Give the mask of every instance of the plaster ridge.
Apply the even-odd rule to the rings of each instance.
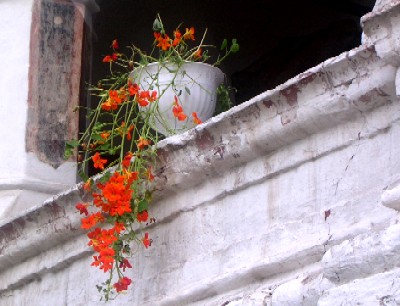
[[[366,23],[376,18],[376,19],[381,18],[386,18],[388,14],[391,14],[400,8],[399,3],[400,5],[400,0],[390,0],[390,1],[378,9],[368,13],[361,17],[360,22],[361,25],[364,29],[365,23]]]
[[[220,292],[225,292],[240,288],[244,284],[248,284],[272,277],[277,274],[292,272],[305,266],[314,264],[320,260],[324,253],[324,249],[322,245],[314,245],[290,254],[285,253],[279,258],[269,258],[263,261],[241,269],[237,269],[233,271],[229,271],[220,276],[213,279],[208,279],[205,284],[201,283],[186,289],[184,288],[175,294],[169,294],[173,297],[155,301],[149,301],[149,305],[154,305],[154,302],[161,306],[167,306],[184,305],[193,302],[195,302],[216,296]]]
[[[59,193],[64,191],[68,188],[70,188],[70,185],[66,184],[49,182],[35,179],[31,179],[22,177],[23,178],[14,178],[0,179],[0,190],[26,190],[47,193]],[[49,194],[49,198],[52,196]]]
[[[46,201],[41,205],[36,206],[16,217],[8,219],[1,220],[0,227],[0,268],[3,269],[22,261],[39,253],[54,247],[84,233],[80,226],[80,220],[79,215],[74,207],[79,200],[78,193],[78,185]],[[40,248],[36,247],[40,244]]]
[[[242,106],[234,112],[227,112],[224,116],[218,117],[202,126],[187,132],[180,137],[175,137],[169,144],[168,139],[162,142],[159,149],[162,168],[161,175],[166,177],[165,182],[161,182],[160,187],[164,193],[176,185],[181,183],[185,187],[194,186],[200,181],[205,179],[209,176],[216,175],[214,167],[218,167],[220,173],[236,165],[245,163],[258,156],[263,155],[316,133],[323,131],[352,120],[358,116],[388,102],[390,97],[394,94],[394,81],[395,71],[394,67],[385,66],[378,79],[369,83],[369,91],[358,92],[353,89],[345,95],[319,98],[319,106],[307,105],[299,106],[295,111],[295,118],[292,123],[282,125],[276,116],[270,119],[260,127],[256,125],[252,126],[249,123],[250,117],[258,116],[257,120],[263,121],[264,112],[258,110],[264,108],[265,97],[260,97],[254,103]],[[246,128],[242,127],[240,122],[229,123],[230,116],[237,115],[240,110],[242,115],[240,119],[245,120]],[[191,173],[190,178],[186,174],[179,177],[177,173]],[[172,183],[166,181],[172,179]],[[201,160],[196,158],[202,156]]]
[[[400,257],[399,253],[400,247],[400,235],[399,237],[400,224],[395,224],[378,231],[371,231],[368,233],[364,233],[345,240],[332,246],[324,255],[321,261],[322,263],[324,277],[337,284],[349,283],[355,279],[365,278],[373,274],[384,272],[388,269],[394,269],[400,267],[399,261]]]
[[[343,150],[357,142],[368,137],[364,137],[359,139],[352,139],[329,150],[324,151],[316,155],[300,160],[288,165],[286,165],[279,169],[270,173],[266,173],[261,177],[255,178],[257,179],[248,180],[244,183],[240,185],[234,186],[234,188],[227,190],[221,192],[211,198],[192,206],[188,207],[186,206],[180,209],[174,211],[170,214],[161,218],[157,218],[157,222],[152,224],[148,224],[148,228],[154,227],[160,224],[165,223],[169,223],[178,216],[183,213],[193,211],[199,207],[208,205],[209,204],[222,199],[227,196],[235,194],[253,185],[260,184],[265,181],[273,178],[297,168],[302,165],[311,162],[315,161],[328,155],[335,152]],[[374,137],[380,134],[379,133],[375,133]]]
[[[39,267],[35,267],[37,270],[25,271],[24,275],[16,273],[13,276],[17,278],[14,282],[10,281],[10,278],[8,278],[0,284],[0,296],[8,291],[17,289],[35,280],[40,279],[44,275],[48,273],[54,273],[63,269],[70,264],[80,259],[85,257],[89,254],[93,254],[93,251],[88,249],[89,250],[83,250],[66,258],[62,261],[56,263],[52,263],[51,265]]]
[[[314,74],[321,73],[325,75],[329,73],[335,74],[334,70],[339,63],[348,62],[356,57],[360,57],[360,60],[365,60],[364,52],[372,56],[376,56],[375,50],[373,45],[361,45],[349,51],[346,51],[339,55],[328,59],[318,65],[307,70],[299,74],[283,83],[256,96],[247,101],[233,107],[227,111],[213,117],[203,124],[197,126],[192,129],[181,134],[171,136],[159,142],[158,148],[162,149],[169,147],[183,147],[189,142],[193,141],[193,136],[197,135],[202,133],[211,127],[214,127],[232,116],[237,115],[249,108],[255,105],[261,106],[266,100],[270,100],[274,96],[279,95],[280,91],[287,90],[291,86],[302,83],[302,85],[306,85],[314,81],[315,78],[309,77]],[[264,106],[262,111],[267,111]]]

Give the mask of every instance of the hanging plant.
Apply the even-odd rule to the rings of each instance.
[[[81,227],[88,231],[89,244],[95,252],[92,265],[108,274],[107,281],[97,286],[106,301],[113,298],[122,291],[127,290],[132,283],[127,271],[132,267],[130,259],[140,246],[147,248],[153,244],[148,232],[141,232],[138,225],[156,222],[149,215],[149,207],[154,189],[154,171],[156,167],[157,145],[163,134],[168,135],[186,130],[208,119],[215,110],[216,95],[214,91],[224,82],[223,74],[217,67],[229,54],[238,52],[239,46],[234,38],[230,43],[225,39],[221,46],[222,55],[212,64],[206,64],[210,59],[207,50],[215,47],[203,44],[206,32],[198,45],[190,46],[195,40],[195,27],[186,28],[183,32],[178,26],[170,37],[166,32],[161,19],[158,15],[153,25],[154,37],[153,50],[148,54],[135,46],[129,46],[130,57],[121,52],[116,39],[111,44],[112,53],[103,58],[103,62],[110,65],[110,76],[99,81],[97,85],[90,87],[92,94],[98,97],[99,103],[95,109],[87,110],[89,124],[78,140],[71,140],[66,144],[65,157],[69,158],[78,150],[79,172],[84,181],[83,188],[92,194],[92,201],[77,204],[76,208],[82,216]],[[96,179],[87,177],[85,170],[89,164],[102,174]],[[203,63],[204,67],[189,67],[193,63]],[[204,105],[211,100],[213,105],[204,111]],[[222,90],[224,97],[226,102],[226,90]],[[199,101],[197,95],[201,96]]]

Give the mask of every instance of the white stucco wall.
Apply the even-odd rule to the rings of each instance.
[[[0,58],[2,59],[0,67],[0,90],[1,94],[0,107],[0,138],[2,142],[0,153],[0,186],[7,183],[11,180],[23,178],[26,165],[25,136],[28,93],[29,51],[31,22],[31,9],[33,0],[17,0],[9,1],[5,0],[0,2],[0,19],[2,22],[2,28],[0,32]],[[0,210],[0,216],[9,203],[12,203],[17,192],[6,187],[0,188],[0,197],[1,201]]]
[[[14,216],[41,203],[52,195],[68,188],[76,182],[76,166],[74,162],[65,163],[56,169],[45,163],[39,161],[35,154],[26,151],[26,131],[28,103],[31,29],[33,0],[1,0],[0,5],[0,19],[2,23],[0,34],[0,43],[2,47],[0,51],[1,64],[0,69],[0,90],[1,94],[0,103],[0,138],[2,142],[0,148],[0,219]]]
[[[160,160],[157,179],[158,189],[150,211],[158,222],[142,229],[149,232],[154,244],[147,250],[142,250],[133,258],[133,288],[107,305],[197,305],[223,306],[364,305],[400,305],[400,140],[400,64],[397,60],[400,54],[400,42],[395,34],[400,28],[400,0],[363,18],[363,24],[368,43],[325,62],[186,133],[165,139],[159,146]],[[77,186],[17,218],[0,222],[0,305],[100,305],[95,285],[105,280],[105,274],[90,266],[92,251],[87,245],[87,238],[80,228],[80,217],[74,206],[86,194]]]
[[[33,0],[4,0],[0,2],[0,19],[2,22],[2,28],[0,34],[0,58],[2,59],[0,69],[0,90],[1,94],[0,113],[0,138],[2,142],[0,153],[0,180],[20,177],[24,170],[26,161],[25,144],[26,113],[27,109],[28,91],[29,51],[32,10],[31,9]]]

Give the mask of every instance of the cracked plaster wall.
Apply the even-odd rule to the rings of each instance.
[[[134,287],[109,305],[261,305],[398,305],[400,301],[400,228],[399,224],[400,190],[400,111],[398,79],[399,42],[395,34],[400,27],[400,2],[388,1],[362,19],[367,40],[363,45],[324,62],[317,66],[184,134],[171,137],[160,143],[160,165],[157,172],[158,193],[150,211],[158,221],[146,228],[154,242],[151,248],[134,256],[132,276]],[[76,201],[87,196],[78,185],[18,217],[0,222],[0,305],[99,305],[96,284],[104,280],[104,274],[89,267],[92,254],[84,234],[79,228],[79,217],[74,208]]]

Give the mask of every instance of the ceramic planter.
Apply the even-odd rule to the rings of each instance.
[[[173,64],[166,64],[152,63],[143,68],[138,68],[131,73],[132,82],[137,83],[142,90],[157,90],[158,99],[145,107],[140,107],[140,109],[150,122],[151,126],[160,133],[166,136],[184,131],[193,127],[196,125],[193,120],[192,113],[196,112],[198,116],[203,122],[211,118],[214,113],[216,105],[217,87],[224,82],[224,74],[220,69],[204,63],[194,62],[188,62],[183,64],[179,67]],[[176,104],[176,100],[187,116],[187,120],[179,121],[174,115],[173,108]]]

